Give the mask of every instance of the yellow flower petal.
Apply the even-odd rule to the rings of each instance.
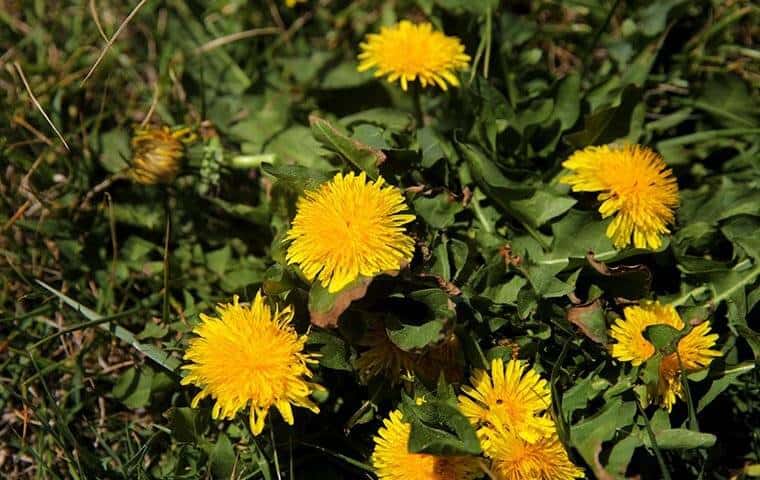
[[[461,456],[439,456],[428,454],[409,453],[408,448],[411,425],[403,421],[403,417],[400,411],[395,410],[384,421],[375,438],[375,447],[372,457],[372,464],[375,469],[379,480],[472,480],[481,476],[481,472],[477,457]]]
[[[631,244],[638,248],[658,249],[662,243],[661,236],[670,232],[666,226],[674,221],[674,210],[679,202],[678,188],[676,180],[659,155],[650,149],[637,145],[621,147],[605,145],[577,151],[562,165],[573,173],[562,178],[561,182],[570,184],[574,191],[599,192],[598,199],[602,202],[599,210],[603,218],[615,215],[606,232],[616,248],[623,248]]]
[[[627,307],[624,311],[624,318],[617,320],[610,330],[610,336],[617,342],[612,345],[611,353],[614,358],[639,366],[655,354],[655,347],[643,335],[647,327],[655,325],[669,325],[679,330],[684,329],[684,323],[672,305],[663,305],[658,302],[645,301],[638,306]],[[718,338],[718,334],[710,334],[710,326],[708,322],[704,322],[691,329],[677,344],[677,352],[666,355],[661,361],[656,395],[660,398],[660,404],[670,411],[677,398],[683,398],[681,379],[682,366],[688,372],[696,371],[708,366],[714,357],[721,356],[720,352],[712,349]]]
[[[391,27],[382,27],[379,34],[369,34],[360,45],[362,51],[358,56],[360,63],[358,69],[361,72],[377,66],[376,76],[387,76],[387,80],[392,83],[400,79],[400,85],[405,92],[408,88],[408,84],[418,79],[423,88],[434,83],[444,90],[448,89],[445,81],[454,86],[460,85],[453,72],[467,69],[470,60],[459,38],[447,36],[441,32],[435,31],[430,23],[414,24],[406,19]]]
[[[412,259],[415,241],[407,235],[403,226],[415,219],[414,215],[401,214],[407,207],[399,189],[384,184],[383,178],[368,183],[364,171],[357,176],[352,172],[346,175],[339,174],[316,190],[306,192],[298,203],[297,212],[286,238],[290,243],[287,253],[287,261],[291,264],[298,264],[306,277],[310,280],[317,278],[333,294],[361,276],[372,277],[383,272],[398,270]]]
[[[311,375],[307,364],[313,362],[313,355],[303,352],[307,336],[299,336],[290,324],[294,314],[289,306],[283,310],[272,310],[259,292],[251,306],[240,305],[236,296],[231,304],[218,305],[218,317],[201,315],[201,323],[193,330],[197,337],[191,340],[184,357],[189,363],[181,367],[189,373],[182,381],[183,385],[195,384],[203,389],[193,398],[192,406],[196,407],[201,399],[209,395],[216,400],[211,413],[214,418],[230,418],[249,405],[250,411],[250,427],[255,436],[262,432],[267,413],[272,406],[276,406],[287,423],[293,424],[292,405],[307,408],[318,413],[318,409],[308,397],[319,387],[307,380]]]
[[[529,442],[524,439],[505,430],[499,429],[488,436],[492,439],[485,451],[486,455],[492,460],[491,469],[495,476],[496,480],[571,480],[584,477],[584,472],[572,463],[556,434],[541,439],[533,443]]]
[[[492,360],[490,375],[482,370],[476,370],[470,381],[471,385],[462,388],[463,394],[458,397],[460,410],[478,430],[479,437],[485,445],[489,442],[488,434],[496,424],[501,425],[510,432],[530,442],[534,442],[541,438],[551,435],[555,430],[553,421],[544,414],[551,405],[551,395],[547,382],[523,361],[512,360],[505,366],[501,359]]]

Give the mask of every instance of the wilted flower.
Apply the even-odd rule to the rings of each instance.
[[[361,377],[364,381],[377,376],[384,376],[390,380],[392,384],[397,384],[405,373],[409,372],[418,374],[424,381],[431,382],[437,381],[441,372],[449,382],[460,381],[462,374],[462,369],[459,358],[461,347],[459,340],[454,333],[446,334],[442,340],[419,351],[406,351],[397,346],[388,336],[385,326],[382,322],[374,322],[360,343],[370,347],[361,353],[357,361],[357,367]]]
[[[184,144],[191,141],[195,138],[188,127],[173,131],[166,126],[157,128],[153,127],[137,129],[131,141],[132,149],[132,163],[129,172],[130,176],[139,183],[151,185],[161,183],[171,183],[179,172],[184,151]]]

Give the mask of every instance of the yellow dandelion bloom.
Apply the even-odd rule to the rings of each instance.
[[[150,185],[160,183],[170,183],[177,175],[181,167],[181,162],[184,151],[184,144],[193,140],[195,136],[191,133],[189,127],[173,131],[166,126],[158,128],[141,128],[136,131],[131,141],[132,149],[132,164],[129,171],[130,177],[139,183]]]
[[[556,434],[541,439],[533,443],[527,441],[505,430],[501,430],[497,433],[490,435],[491,441],[485,452],[491,460],[491,470],[497,480],[569,480],[585,477],[583,470],[574,465],[570,460],[565,449]]]
[[[610,336],[618,342],[613,344],[611,352],[612,356],[622,361],[629,362],[634,366],[640,365],[650,358],[655,352],[655,347],[644,335],[646,328],[655,325],[668,325],[678,330],[683,329],[684,323],[672,305],[663,305],[658,302],[651,302],[647,301],[638,306],[624,308],[624,318],[618,318],[611,328]]]
[[[285,3],[288,8],[292,8],[296,6],[296,4],[301,3],[306,3],[307,0],[285,0]]]
[[[382,27],[379,34],[369,34],[364,42],[360,44],[362,52],[357,56],[360,62],[358,68],[360,72],[376,68],[375,77],[387,76],[387,80],[392,83],[400,79],[402,89],[406,91],[409,83],[418,80],[423,87],[435,84],[445,91],[449,84],[456,87],[460,85],[454,71],[467,69],[470,58],[459,38],[447,36],[439,31],[435,31],[430,23],[414,24],[406,19],[391,27]]]
[[[372,457],[372,464],[375,469],[379,480],[472,480],[481,476],[481,471],[476,457],[460,456],[440,456],[428,454],[409,453],[408,444],[411,431],[411,425],[404,422],[402,413],[397,410],[391,413],[388,418],[384,420],[384,426],[379,429],[378,435],[374,437],[375,447]]]
[[[640,145],[618,146],[605,145],[577,151],[562,165],[573,172],[560,180],[572,186],[573,191],[600,192],[597,198],[602,202],[599,210],[603,218],[615,215],[606,232],[616,248],[624,248],[632,243],[637,248],[657,249],[662,245],[661,235],[669,233],[668,225],[674,222],[674,210],[679,202],[678,186],[675,178],[658,154]]]
[[[296,215],[286,239],[291,241],[287,253],[288,264],[298,264],[306,277],[311,281],[316,278],[333,294],[361,276],[371,277],[381,273],[398,270],[411,260],[414,248],[414,240],[407,235],[403,226],[415,219],[415,215],[399,213],[407,209],[403,196],[397,188],[385,184],[383,178],[368,182],[364,171],[357,176],[352,172],[346,175],[339,174],[316,190],[307,191],[298,202]]]
[[[544,414],[551,404],[551,394],[547,381],[524,362],[513,360],[504,365],[503,359],[497,358],[492,361],[490,374],[482,370],[476,370],[470,380],[471,386],[462,386],[463,395],[458,396],[459,406],[462,413],[467,416],[478,431],[479,436],[484,445],[489,442],[489,435],[494,425],[501,425],[508,431],[530,442],[534,442],[555,432],[554,422]]]
[[[653,325],[669,325],[679,330],[684,329],[684,323],[672,305],[663,305],[658,302],[643,302],[640,306],[627,307],[624,311],[624,319],[618,319],[611,329],[610,335],[617,341],[612,347],[612,356],[622,361],[630,362],[634,366],[640,365],[654,355],[656,349],[644,335],[646,328]],[[693,372],[708,366],[714,357],[721,356],[720,352],[712,349],[718,338],[718,334],[711,334],[709,322],[703,322],[695,327],[679,340],[676,349],[677,351],[664,356],[661,362],[657,390],[661,405],[670,411],[677,398],[683,397],[680,375],[682,371],[681,364],[686,372]]]
[[[672,353],[664,357],[660,365],[660,376],[658,384],[658,394],[661,399],[661,405],[670,411],[677,398],[683,398],[683,389],[681,379],[682,368],[687,372],[694,372],[709,366],[713,358],[720,356],[722,352],[710,349],[715,345],[718,338],[717,334],[711,334],[709,322],[704,322],[694,327],[685,337],[678,342],[677,353]]]
[[[206,395],[216,399],[212,412],[213,418],[231,418],[250,403],[250,427],[255,436],[263,430],[266,415],[273,405],[277,408],[286,422],[292,426],[294,420],[291,406],[304,407],[316,413],[320,410],[309,398],[312,393],[322,387],[309,381],[311,374],[308,365],[316,362],[314,355],[303,352],[307,337],[298,335],[291,323],[294,314],[290,306],[282,310],[272,310],[259,291],[252,305],[246,306],[239,304],[237,295],[231,304],[222,304],[217,307],[218,317],[201,316],[201,323],[192,331],[199,336],[191,340],[184,359],[192,363],[182,366],[189,374],[181,380],[183,385],[194,384],[202,389],[191,402],[194,409]]]
[[[442,372],[449,382],[461,381],[462,371],[459,358],[461,346],[458,338],[452,332],[436,344],[418,352],[410,352],[403,350],[391,341],[382,322],[375,322],[359,343],[369,347],[366,351],[362,352],[357,360],[357,365],[361,379],[365,382],[372,378],[379,376],[385,376],[393,385],[398,384],[402,376],[408,373],[416,373],[425,381],[436,381]]]

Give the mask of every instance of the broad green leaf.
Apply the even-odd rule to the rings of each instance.
[[[402,324],[400,328],[396,329],[387,329],[388,336],[393,343],[401,349],[407,351],[424,347],[441,339],[441,332],[444,325],[441,320],[433,320],[419,325],[408,325]]]
[[[461,203],[446,193],[442,193],[434,197],[419,197],[414,199],[413,203],[415,213],[421,217],[429,226],[435,229],[444,229],[452,225],[455,220],[455,215],[464,209]]]
[[[179,442],[196,442],[202,440],[202,437],[208,426],[210,416],[208,411],[186,407],[173,407],[165,414],[169,419],[170,426],[174,439]]]
[[[593,468],[596,464],[596,453],[603,443],[612,439],[616,432],[632,424],[637,409],[633,402],[624,402],[619,398],[615,398],[608,401],[598,413],[572,426],[570,432],[571,444],[576,447],[587,464]]]
[[[679,428],[662,430],[656,433],[655,437],[659,448],[664,449],[683,449],[704,448],[713,446],[717,439],[715,435],[707,433],[697,432],[691,430]]]
[[[217,441],[209,457],[214,478],[225,479],[230,478],[234,470],[236,459],[236,455],[232,444],[226,434],[220,433],[218,437]]]
[[[353,371],[350,361],[351,353],[350,347],[346,341],[338,336],[325,331],[314,330],[310,331],[307,343],[311,345],[321,345],[319,360],[320,365],[330,369],[347,371],[349,372]]]
[[[624,89],[619,105],[604,108],[596,111],[584,119],[584,129],[566,136],[567,141],[576,148],[583,148],[589,146],[607,144],[628,134],[632,115],[634,110],[641,98],[641,89],[634,86],[629,86]]]
[[[325,146],[339,154],[355,167],[366,172],[370,178],[377,178],[379,174],[378,169],[379,165],[385,161],[386,157],[382,151],[369,146],[353,139],[326,120],[312,115],[309,120],[314,137]]]
[[[100,155],[99,159],[102,166],[108,171],[112,173],[116,173],[128,168],[132,153],[131,152],[129,135],[124,129],[118,128],[108,131],[100,136]]]
[[[678,340],[684,336],[685,332],[680,331],[669,325],[662,324],[664,325],[651,325],[647,327],[644,332],[644,337],[648,339],[655,347],[659,351],[665,354],[671,353],[675,350]]]
[[[333,173],[317,170],[299,165],[281,165],[277,166],[266,163],[262,165],[262,170],[266,173],[276,178],[278,182],[298,193],[308,190],[312,190],[317,188],[323,183],[333,178]]]
[[[112,392],[113,396],[130,408],[140,408],[145,406],[149,403],[154,373],[152,369],[147,366],[139,369],[132,367],[121,374],[118,381],[114,386]]]

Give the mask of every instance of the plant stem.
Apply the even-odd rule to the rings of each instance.
[[[420,128],[424,126],[424,120],[422,107],[421,102],[421,88],[419,84],[415,81],[412,86],[412,94],[413,100],[414,114],[415,120],[417,124],[417,128]]]
[[[587,68],[593,55],[593,52],[597,45],[602,35],[609,25],[611,21],[612,17],[620,4],[620,0],[615,0],[614,4],[610,9],[602,25],[596,31],[589,47],[584,56],[583,62],[584,70]]]

